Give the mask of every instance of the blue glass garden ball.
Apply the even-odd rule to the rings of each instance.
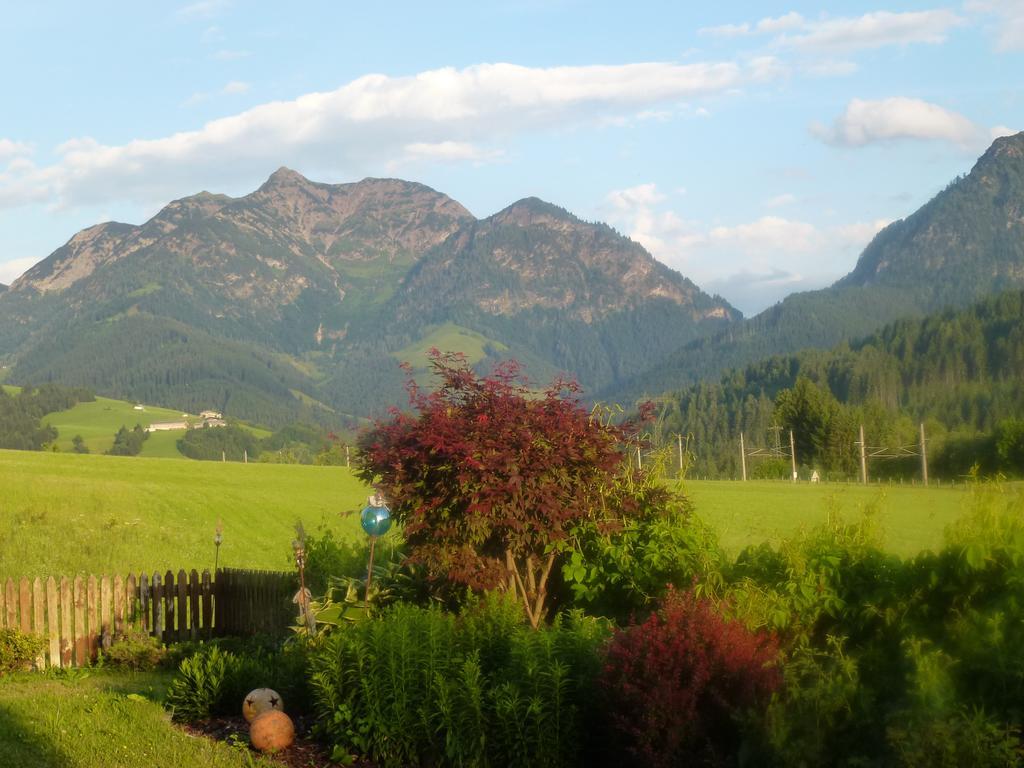
[[[384,506],[377,507],[373,506],[367,506],[362,510],[361,517],[361,525],[364,531],[370,536],[382,536],[391,528],[391,517],[389,509]]]

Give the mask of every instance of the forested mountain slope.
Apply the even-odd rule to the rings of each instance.
[[[1024,132],[995,140],[966,176],[957,179],[912,215],[889,225],[877,234],[860,257],[853,271],[828,289],[795,294],[749,320],[713,336],[698,339],[622,387],[608,389],[605,396],[625,399],[666,391],[772,355],[812,347],[829,347],[843,340],[863,336],[891,321],[963,306],[999,291],[1024,286]]]
[[[692,435],[698,473],[735,475],[738,471],[738,436],[743,431],[749,446],[770,446],[776,439],[772,426],[783,421],[776,407],[778,394],[805,379],[820,388],[822,395],[858,410],[845,413],[847,432],[865,422],[871,444],[914,444],[918,422],[928,421],[931,437],[939,446],[947,433],[991,431],[999,421],[1024,416],[1024,291],[1014,291],[992,297],[961,311],[950,310],[921,319],[900,320],[861,340],[840,345],[828,351],[810,350],[787,356],[775,356],[761,362],[727,372],[717,381],[700,383],[663,396],[659,433]],[[812,434],[798,434],[798,454],[809,452]],[[842,449],[852,456],[852,436],[847,434]]]

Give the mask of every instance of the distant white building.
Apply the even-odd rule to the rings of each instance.
[[[133,410],[140,411],[144,411],[145,409],[143,405],[141,404],[138,404],[134,405]]]
[[[184,421],[177,421],[173,422],[155,422],[146,427],[146,432],[185,430],[189,429],[189,424]]]
[[[210,419],[223,419],[222,413],[210,410],[207,410],[200,412],[200,418],[205,420]]]

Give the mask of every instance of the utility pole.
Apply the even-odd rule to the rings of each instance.
[[[681,433],[677,435],[678,447],[679,471],[681,474],[683,471],[683,454],[682,437]]]
[[[928,469],[926,447],[925,429],[923,422],[920,425],[920,450],[923,482],[924,486],[928,486]]]
[[[791,429],[789,433],[791,452],[791,459],[792,479],[793,483],[797,481],[797,467],[795,453],[795,442],[793,432]]]
[[[746,456],[744,441],[744,436],[742,432],[740,434],[740,449],[741,457],[742,479],[744,482],[747,481]]]
[[[641,449],[639,445],[638,445],[636,450],[637,456],[638,465],[638,469],[642,469],[642,462]]]
[[[866,456],[866,450],[863,424],[861,423],[859,433],[860,461],[861,465],[862,483],[867,484],[868,482]]]

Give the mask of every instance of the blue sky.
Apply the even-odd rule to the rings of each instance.
[[[319,181],[346,182],[372,175],[419,180],[452,196],[483,217],[525,196],[540,196],[586,219],[607,221],[709,291],[720,293],[749,315],[795,291],[823,286],[851,270],[860,251],[881,225],[912,212],[972,164],[994,137],[1024,129],[1024,0],[976,0],[950,5],[908,2],[899,5],[723,3],[697,8],[678,2],[589,3],[558,0],[493,3],[254,3],[237,0],[201,0],[176,4],[91,2],[8,6],[0,23],[3,109],[0,113],[0,282],[7,283],[85,226],[111,219],[140,224],[169,200],[205,189],[239,195],[252,190],[283,164]]]

